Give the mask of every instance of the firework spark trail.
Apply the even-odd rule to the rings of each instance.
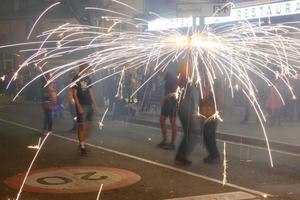
[[[27,171],[22,183],[18,193],[16,199],[17,200],[19,199],[24,186],[28,176],[33,165],[37,157],[45,142],[51,133],[52,132],[48,132],[44,139],[42,141],[39,145],[39,146],[38,150],[37,150],[35,155],[31,162],[31,163]]]
[[[103,122],[105,117],[107,113],[109,108],[106,108],[106,109],[101,119],[98,123],[100,131],[101,129],[102,131],[103,126],[104,126]]]
[[[28,41],[30,37],[32,33],[32,32],[34,29],[39,20],[43,17],[44,14],[52,8],[55,7],[55,6],[60,4],[62,2],[57,2],[53,4],[48,7],[48,8],[43,11],[34,23],[28,35],[27,39]]]
[[[273,80],[268,74],[272,74],[280,79],[295,99],[295,96],[289,82],[290,77],[297,77],[300,64],[300,40],[289,36],[300,33],[300,29],[294,27],[290,24],[264,25],[241,21],[237,24],[230,24],[214,27],[206,26],[202,31],[191,28],[184,32],[176,29],[151,32],[127,31],[123,32],[113,29],[116,24],[127,24],[131,26],[146,28],[147,20],[132,18],[130,15],[102,8],[86,7],[87,10],[99,11],[118,16],[103,16],[102,19],[111,23],[111,27],[98,27],[86,25],[71,24],[67,23],[46,31],[37,36],[38,42],[32,42],[0,46],[0,48],[6,48],[19,45],[23,47],[35,45],[37,47],[26,50],[33,53],[21,65],[8,84],[26,67],[31,65],[40,66],[44,69],[40,74],[28,82],[18,93],[15,98],[31,83],[47,73],[52,73],[52,77],[45,86],[65,74],[76,68],[82,63],[89,63],[90,72],[84,76],[93,75],[105,71],[110,71],[109,75],[105,77],[100,76],[93,84],[100,82],[113,75],[119,73],[123,74],[128,71],[144,67],[144,73],[150,72],[152,78],[160,70],[165,70],[171,62],[187,63],[192,69],[192,76],[188,82],[199,84],[201,98],[203,94],[201,80],[208,80],[213,96],[216,112],[212,117],[219,118],[219,109],[216,102],[218,101],[213,87],[216,79],[225,79],[232,96],[234,96],[234,85],[238,83],[258,116],[268,148],[268,140],[264,126],[265,118],[264,113],[257,99],[259,89],[258,80],[274,88],[284,103],[279,89],[274,85]],[[71,55],[77,59],[48,69],[51,62],[58,58],[68,58]],[[121,2],[114,0],[113,2],[125,7],[136,13],[135,9]],[[270,165],[273,166],[271,152],[269,148]],[[134,92],[132,96],[146,83],[148,79]],[[60,93],[75,83],[73,82],[63,89]]]
[[[223,182],[222,180],[223,186],[227,183],[227,171],[228,167],[227,164],[228,160],[227,162],[226,149],[226,142],[224,142],[223,145],[224,145],[223,148],[223,157],[224,155],[223,162]]]
[[[32,149],[39,149],[40,147],[41,142],[41,138],[40,137],[37,145],[33,145],[27,146],[27,148]]]
[[[102,190],[103,184],[101,184],[98,192],[96,200],[99,200],[100,199],[100,195]]]

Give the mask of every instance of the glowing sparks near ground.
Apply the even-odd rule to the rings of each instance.
[[[202,30],[191,28],[184,31],[174,29],[154,32],[144,32],[136,30],[136,26],[146,29],[147,21],[130,17],[126,14],[105,9],[88,7],[87,10],[91,10],[114,14],[118,16],[103,16],[103,20],[110,22],[112,25],[108,27],[99,27],[66,23],[50,30],[45,31],[37,37],[38,41],[14,45],[16,46],[32,45],[28,51],[32,53],[20,66],[10,82],[23,70],[33,64],[38,67],[43,66],[43,72],[31,80],[19,91],[18,95],[31,83],[46,74],[51,73],[52,77],[46,84],[77,68],[82,63],[89,63],[89,72],[83,76],[98,75],[98,79],[93,84],[103,81],[117,74],[121,74],[118,90],[116,97],[122,97],[122,82],[124,74],[131,70],[144,69],[144,74],[150,73],[149,80],[161,70],[165,70],[171,62],[186,63],[192,73],[189,79],[188,84],[198,84],[202,98],[203,94],[201,82],[207,81],[213,96],[216,111],[214,115],[207,118],[222,120],[219,114],[220,111],[216,102],[217,98],[214,89],[215,81],[223,81],[228,87],[232,95],[236,89],[242,90],[255,111],[261,125],[268,149],[271,166],[273,166],[272,157],[264,124],[266,120],[264,113],[257,99],[260,91],[259,82],[274,88],[279,92],[274,83],[274,79],[269,77],[277,77],[291,94],[294,98],[293,88],[289,84],[290,77],[297,77],[300,64],[300,40],[290,36],[300,33],[300,29],[292,26],[292,24],[262,25],[258,23],[252,23],[245,21],[212,27],[207,26]],[[75,59],[53,67],[48,66],[45,62],[50,63],[58,58],[67,58],[71,56]],[[114,28],[116,24],[125,24],[135,30],[121,32]],[[72,84],[71,83],[62,90],[68,89]],[[114,1],[122,6],[122,2]],[[0,48],[8,47],[13,45],[7,45]],[[109,75],[102,76],[102,72]],[[124,6],[133,10],[130,6]],[[138,92],[134,90],[133,95]],[[139,89],[144,86],[144,82]]]
[[[102,190],[103,184],[101,184],[101,185],[98,192],[96,200],[99,200],[100,199],[100,195]]]
[[[39,149],[40,147],[41,139],[40,137],[37,145],[31,145],[27,146],[27,148],[32,149]]]
[[[5,75],[4,75],[0,77],[0,79],[3,83],[5,81],[6,77]]]
[[[27,146],[27,148],[32,149],[39,149],[40,148],[39,145],[33,145],[35,146],[29,145],[31,146]]]
[[[48,132],[44,139],[43,139],[41,143],[40,142],[40,138],[39,140],[40,145],[39,143],[38,147],[39,146],[38,150],[37,150],[35,155],[31,162],[31,163],[27,171],[22,183],[18,193],[16,199],[17,200],[19,199],[25,183],[29,174],[30,171],[39,153],[42,148],[42,147],[47,139],[51,133],[52,132]]]
[[[105,117],[107,113],[109,108],[107,108],[104,113],[101,119],[98,123],[99,128],[101,131],[104,125],[103,122]]]
[[[223,187],[227,182],[227,170],[228,168],[227,163],[226,148],[226,142],[224,142],[223,145],[224,145],[223,148],[223,182],[222,180]]]

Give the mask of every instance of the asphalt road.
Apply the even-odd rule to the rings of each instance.
[[[206,165],[202,163],[202,159],[206,154],[201,141],[190,157],[193,163],[190,167],[176,167],[173,162],[175,151],[160,150],[154,146],[160,141],[160,133],[159,129],[124,122],[105,120],[103,130],[94,132],[89,139],[91,152],[85,157],[81,157],[77,152],[76,134],[65,131],[71,126],[70,120],[66,115],[65,119],[55,120],[54,135],[50,135],[33,166],[33,170],[49,168],[59,168],[69,166],[91,166],[117,168],[128,170],[139,175],[141,180],[127,187],[102,191],[100,199],[166,199],[193,196],[201,196],[197,199],[214,199],[212,197],[200,195],[212,195],[233,192],[243,192],[244,196],[236,199],[263,199],[262,194],[272,194],[267,199],[300,199],[300,155],[281,152],[273,152],[274,168],[270,166],[267,150],[227,143],[226,150],[228,163],[227,176],[228,184],[224,186],[221,184],[223,177],[223,163],[216,165]],[[0,120],[0,136],[2,161],[0,177],[0,197],[4,199],[11,199],[16,197],[18,190],[9,187],[3,183],[7,178],[26,171],[36,151],[35,149],[28,149],[26,146],[36,144],[40,136],[37,130],[41,127],[42,117],[40,108],[33,104],[5,105],[1,107]],[[98,191],[73,194],[50,194],[24,191],[21,195],[21,199],[71,199],[96,199]],[[219,141],[219,150],[223,151],[223,143]],[[249,194],[254,196],[246,198]]]

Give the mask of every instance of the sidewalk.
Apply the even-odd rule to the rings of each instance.
[[[259,122],[257,122],[256,118],[252,112],[249,122],[246,124],[240,124],[242,116],[239,106],[231,110],[231,113],[227,112],[223,118],[223,122],[219,123],[218,130],[218,139],[249,145],[253,145],[262,147],[266,147],[266,142],[263,130]],[[300,126],[300,121],[283,121],[281,126],[274,126],[272,127],[268,124],[264,124],[269,142],[272,149],[280,150],[295,153],[300,153],[300,132],[299,134]],[[137,112],[134,117],[128,116],[124,116],[120,117],[121,120],[153,127],[159,128],[159,121],[160,109],[157,105],[157,107],[148,112]],[[181,123],[177,117],[177,122],[178,130],[181,130]],[[167,119],[167,125],[169,122]],[[169,124],[168,126],[169,130],[170,128]]]
[[[240,124],[241,118],[242,117],[241,112],[237,106],[231,113],[227,112],[223,118],[223,122],[219,123],[218,130],[218,139],[239,144],[252,145],[266,148],[266,141],[264,136],[263,131],[259,123],[257,123],[256,119],[253,112],[248,123],[244,125],[245,124]],[[286,151],[292,153],[300,154],[300,143],[299,145],[300,137],[300,122],[289,122],[283,121],[282,126],[276,126],[272,127],[265,125],[267,136],[269,140],[271,149],[275,150]],[[156,106],[148,112],[138,112],[138,108],[135,116],[121,116],[117,118],[120,120],[125,121],[137,124],[142,125],[158,128],[157,132],[160,132],[159,127],[159,121],[160,107]],[[6,106],[10,106],[13,104],[5,97],[0,95],[0,109]],[[15,105],[20,104],[33,104],[31,103],[20,99],[16,101]],[[177,122],[178,130],[181,131],[181,123],[177,117]],[[110,118],[111,116],[109,112],[105,118]],[[168,128],[170,128],[168,119],[167,124]]]

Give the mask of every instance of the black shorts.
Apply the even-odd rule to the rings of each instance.
[[[93,120],[94,112],[92,105],[82,105],[83,110],[84,108],[84,113],[82,114],[79,113],[77,107],[76,109],[77,121],[78,123],[89,122]]]
[[[161,116],[173,118],[174,117],[176,117],[177,107],[177,101],[175,97],[174,96],[170,96],[170,97],[165,98],[162,104],[161,109]]]

